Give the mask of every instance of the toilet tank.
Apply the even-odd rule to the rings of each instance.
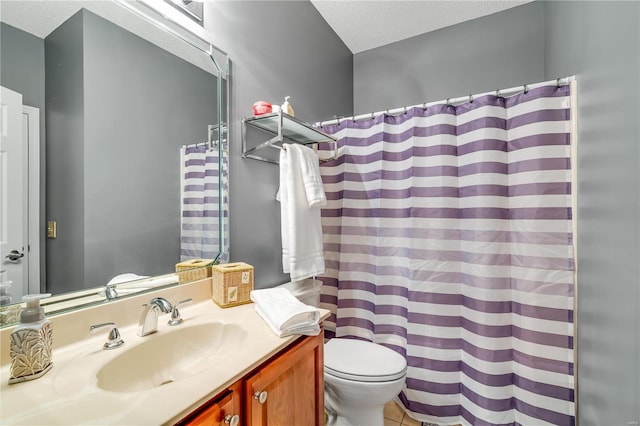
[[[322,286],[322,282],[319,280],[309,278],[304,280],[286,283],[279,286],[287,289],[297,298],[303,303],[315,307],[320,307],[320,294]]]

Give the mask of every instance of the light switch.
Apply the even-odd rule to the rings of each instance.
[[[47,238],[56,238],[57,236],[57,222],[55,221],[48,221],[47,224]]]

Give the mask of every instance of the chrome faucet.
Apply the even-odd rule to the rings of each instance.
[[[148,303],[144,305],[143,311],[139,321],[137,335],[143,337],[156,332],[158,324],[158,309],[164,313],[170,313],[172,310],[172,305],[166,299],[159,297],[153,299]]]

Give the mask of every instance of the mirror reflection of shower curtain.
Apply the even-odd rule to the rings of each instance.
[[[221,228],[219,209],[219,196],[223,196],[223,217],[227,217],[226,184],[226,174],[224,164],[227,158],[223,155],[222,189],[220,191],[218,150],[210,150],[205,146],[188,146],[180,148],[181,180],[181,235],[180,260],[197,259],[216,259],[221,251],[221,262],[228,254],[226,240],[223,249],[219,245]],[[227,227],[225,219],[221,225]]]

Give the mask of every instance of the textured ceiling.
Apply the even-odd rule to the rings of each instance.
[[[0,17],[3,22],[30,33],[40,38],[44,38],[81,8],[86,7],[91,10],[97,10],[98,15],[105,9],[105,2],[85,0],[50,1],[1,0],[0,3]]]
[[[0,21],[34,35],[40,38],[44,38],[79,10],[84,8],[104,18],[175,55],[188,61],[208,72],[215,74],[211,61],[208,56],[203,54],[186,43],[147,22],[113,1],[95,0],[0,0]]]
[[[465,21],[494,13],[532,1],[530,0],[352,0],[311,0],[313,5],[353,53],[357,53]],[[131,23],[126,26],[124,11],[119,11],[118,21],[113,16],[113,4],[109,1],[84,0],[50,1],[0,0],[0,14],[1,20],[42,38],[46,36],[80,8],[85,7],[113,21],[135,33],[140,33],[140,25]],[[146,38],[147,34],[139,34]]]
[[[522,1],[508,0],[504,1],[482,0],[311,0],[311,2],[346,45],[353,53],[357,53],[462,22],[498,12],[506,9],[530,2],[532,0]]]

